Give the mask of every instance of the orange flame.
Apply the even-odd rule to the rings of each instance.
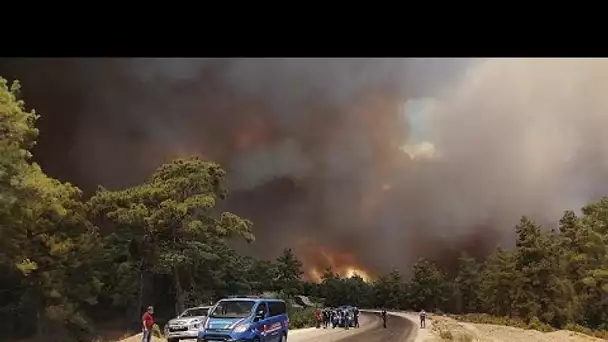
[[[326,247],[312,244],[305,244],[300,248],[304,253],[303,258],[303,262],[305,266],[305,278],[311,281],[320,282],[325,271],[330,268],[333,273],[337,274],[341,277],[354,277],[355,275],[361,277],[364,281],[369,282],[373,280],[373,275],[356,261],[356,257],[352,254],[344,252],[333,251]]]

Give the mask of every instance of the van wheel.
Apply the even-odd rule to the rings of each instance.
[[[253,339],[253,342],[260,342],[260,338],[257,337]]]
[[[287,337],[285,333],[283,333],[281,338],[280,342],[285,342],[287,341]]]

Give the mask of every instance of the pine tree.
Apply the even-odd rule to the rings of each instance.
[[[418,310],[423,309],[427,311],[445,310],[448,302],[449,289],[446,274],[433,263],[427,260],[421,258],[412,267],[413,273],[411,278],[407,284],[407,293],[410,304],[414,309]]]

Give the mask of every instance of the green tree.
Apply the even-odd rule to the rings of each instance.
[[[276,285],[276,289],[281,291],[289,297],[298,294],[301,290],[301,276],[303,275],[302,264],[298,259],[290,248],[285,248],[281,256],[276,259],[276,277],[275,281]]]
[[[481,265],[472,257],[465,253],[462,253],[459,259],[457,274],[454,280],[453,287],[454,294],[453,299],[455,302],[455,311],[458,313],[472,313],[479,312],[480,306],[479,292],[481,283]]]
[[[488,258],[485,263],[480,289],[480,296],[485,308],[485,312],[498,316],[511,316],[513,312],[512,305],[512,298],[515,298],[515,292],[518,285],[519,275],[516,270],[515,258],[514,254],[501,248],[497,248]]]
[[[90,201],[91,212],[95,217],[104,216],[120,229],[128,229],[136,232],[131,244],[137,247],[139,260],[134,261],[139,265],[141,274],[145,269],[157,273],[172,275],[175,296],[175,311],[180,312],[185,308],[186,294],[183,288],[184,281],[189,282],[192,268],[202,260],[206,262],[214,262],[218,260],[218,251],[214,249],[224,238],[241,237],[252,242],[251,222],[228,212],[215,215],[213,210],[218,200],[224,199],[226,195],[225,182],[225,173],[217,164],[194,158],[179,159],[158,168],[151,178],[142,184],[125,190],[111,191],[100,189]]]
[[[403,308],[404,304],[405,286],[402,276],[398,269],[392,268],[388,274],[379,277],[374,284],[376,300],[376,306],[393,309]]]
[[[343,304],[348,305],[353,305],[359,307],[373,307],[373,292],[371,286],[365,282],[361,276],[355,274],[353,276],[341,279],[345,295],[344,294],[345,299]]]
[[[18,99],[20,83],[16,82],[9,89],[6,80],[0,78],[0,208],[0,266],[8,273],[9,281],[19,285],[12,299],[19,303],[15,310],[28,316],[36,334],[37,340],[69,340],[69,332],[88,327],[81,309],[83,304],[95,305],[97,292],[101,286],[89,264],[97,250],[98,242],[96,230],[86,219],[79,189],[67,183],[62,183],[46,175],[37,164],[31,162],[30,148],[34,146],[38,131],[34,125],[38,117],[33,111],[27,112],[23,101]]]
[[[86,219],[84,204],[79,200],[81,195],[80,190],[68,184],[63,184],[56,180],[49,178],[36,168],[30,177],[29,211],[27,216],[23,217],[24,239],[18,243],[21,261],[17,265],[23,276],[27,290],[25,299],[31,304],[38,322],[37,339],[48,341],[49,334],[56,336],[61,340],[65,340],[67,332],[61,330],[67,325],[67,328],[87,328],[88,325],[80,309],[81,304],[96,305],[96,296],[102,285],[97,278],[92,268],[92,263],[98,251],[98,236],[96,228],[91,226]]]
[[[252,288],[255,292],[260,293],[269,291],[273,290],[273,283],[277,276],[277,266],[272,262],[268,260],[261,260],[253,258],[250,259],[251,267],[248,273],[250,280],[252,284]]]
[[[524,216],[516,227],[516,240],[515,263],[517,271],[520,275],[516,293],[513,299],[513,305],[518,316],[530,320],[535,317],[546,323],[556,326],[562,326],[571,319],[570,304],[567,298],[571,293],[563,270],[557,237],[552,233],[541,231],[541,227]]]
[[[321,293],[325,300],[325,305],[334,307],[342,305],[346,301],[342,287],[342,280],[339,274],[335,273],[331,267],[327,267],[324,271],[321,277]]]
[[[410,304],[414,308],[418,310],[423,309],[430,311],[439,309],[444,310],[448,301],[449,288],[446,276],[442,270],[438,268],[435,264],[425,259],[420,258],[412,267],[413,272],[412,276],[407,285],[407,292]]]
[[[30,160],[32,156],[30,150],[35,144],[38,131],[34,125],[39,116],[32,110],[31,112],[26,111],[24,102],[18,99],[20,84],[16,81],[9,87],[6,79],[0,78],[0,223],[0,262],[13,263],[19,260],[19,245],[13,242],[19,239],[22,235],[19,215],[22,207],[18,201],[28,189],[27,183],[36,167]]]
[[[580,240],[578,244],[584,253],[575,258],[579,263],[570,267],[581,266],[583,267],[577,271],[585,274],[580,281],[583,288],[581,297],[583,302],[585,315],[584,320],[587,326],[603,329],[608,329],[608,294],[608,197],[603,197],[599,201],[590,204],[581,209],[584,215],[578,223],[579,227],[575,229]],[[570,237],[573,232],[569,232]],[[580,282],[576,285],[581,286]]]
[[[562,280],[567,286],[566,290],[569,292],[566,295],[570,297],[568,311],[571,321],[580,324],[585,324],[584,316],[585,312],[584,306],[591,298],[587,290],[587,286],[583,281],[592,266],[588,256],[588,246],[590,234],[587,228],[576,215],[573,211],[565,211],[563,216],[559,222],[559,230],[560,234],[558,244],[557,251],[561,256],[560,260],[564,274]]]

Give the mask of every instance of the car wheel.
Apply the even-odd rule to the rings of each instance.
[[[174,338],[170,338],[166,341],[169,342],[179,342],[179,339]]]
[[[253,342],[260,342],[260,338],[256,337],[253,339]]]
[[[281,342],[285,342],[287,341],[287,337],[285,333],[283,333],[280,340]]]

